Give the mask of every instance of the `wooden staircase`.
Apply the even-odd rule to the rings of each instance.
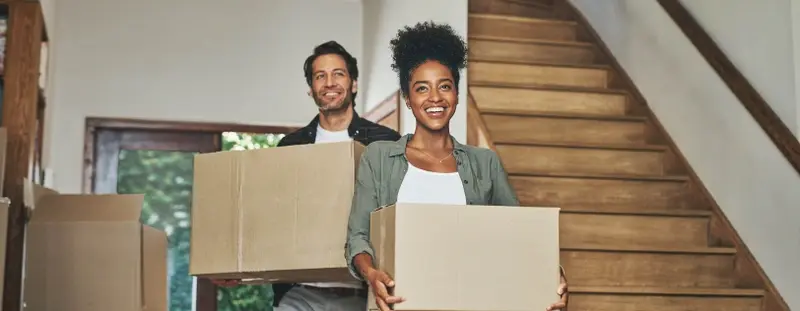
[[[470,0],[469,31],[469,143],[494,149],[499,153],[523,206],[561,206],[561,260],[567,272],[571,292],[569,311],[683,310],[726,311],[780,310],[781,300],[727,222],[643,101],[582,18],[565,1],[508,0]]]

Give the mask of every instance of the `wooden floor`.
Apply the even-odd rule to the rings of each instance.
[[[627,90],[615,88],[611,83],[617,73],[606,61],[596,43],[580,40],[576,21],[556,17],[550,1],[520,0],[470,0],[469,31],[470,62],[468,76],[472,101],[495,149],[499,154],[524,206],[560,206],[563,211],[561,221],[562,263],[567,271],[571,288],[570,311],[698,310],[711,311],[748,311],[763,310],[764,289],[743,287],[737,278],[737,249],[720,245],[710,232],[714,216],[707,205],[697,203],[686,169],[677,164],[674,153],[647,115],[640,113]]]

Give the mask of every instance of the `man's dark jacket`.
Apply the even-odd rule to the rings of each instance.
[[[348,128],[348,134],[354,140],[366,146],[375,141],[396,141],[402,137],[398,132],[387,127],[375,123],[360,117],[354,110],[352,120]],[[317,129],[319,122],[319,114],[306,126],[298,130],[283,137],[277,147],[285,146],[309,144],[314,144],[316,139]],[[281,284],[273,284],[274,300],[273,305],[277,307],[282,297],[295,285],[293,284],[279,283]]]

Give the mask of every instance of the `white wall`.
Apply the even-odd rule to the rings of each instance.
[[[402,1],[394,0],[364,0],[363,15],[364,43],[364,54],[361,63],[363,68],[360,86],[366,88],[363,92],[367,105],[367,109],[380,102],[400,88],[399,82],[396,74],[391,68],[392,60],[389,45],[390,40],[395,37],[398,30],[405,26],[412,26],[418,22],[429,20],[436,22],[449,24],[466,39],[467,34],[468,0],[406,0]],[[467,69],[461,72],[459,104],[455,115],[451,121],[451,134],[462,143],[466,143],[466,135],[467,123],[466,114],[467,92]],[[403,105],[401,109],[401,130],[403,134],[413,132],[416,123],[412,113]]]
[[[302,71],[303,62],[315,45],[331,39],[337,40],[359,59],[362,54],[361,2],[351,0],[250,0],[228,1],[206,0],[60,0],[55,18],[58,41],[52,52],[50,93],[44,165],[54,173],[52,186],[63,192],[81,192],[83,139],[86,116],[279,125],[305,125],[317,112],[308,94]]]
[[[771,106],[792,132],[797,136],[800,119],[798,120],[800,99],[795,92],[795,81],[800,79],[800,71],[795,69],[795,62],[800,63],[800,50],[795,48],[795,37],[800,38],[800,28],[794,28],[793,6],[797,11],[798,2],[793,5],[791,0],[754,1],[750,0],[685,0],[681,1],[729,58]]]
[[[754,120],[655,0],[572,0],[600,35],[643,94],[657,116],[771,279],[792,309],[800,309],[800,248],[800,190],[800,177],[773,144]],[[720,6],[728,5],[729,1],[715,1]],[[763,49],[755,43],[754,48]]]
[[[55,19],[56,1],[54,0],[39,0],[40,4],[42,8],[45,24],[49,37],[53,38],[55,31],[55,22],[54,17]],[[60,1],[66,1],[62,0]]]

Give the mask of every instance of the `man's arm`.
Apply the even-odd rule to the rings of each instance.
[[[372,267],[372,260],[374,257],[374,251],[369,241],[370,227],[370,213],[378,207],[377,197],[375,186],[373,169],[369,160],[371,148],[368,147],[362,155],[360,161],[355,185],[355,189],[348,223],[346,247],[346,258],[350,272],[356,278],[363,281],[366,276],[362,274],[362,270],[368,267]],[[358,257],[358,265],[356,262],[356,257]]]

